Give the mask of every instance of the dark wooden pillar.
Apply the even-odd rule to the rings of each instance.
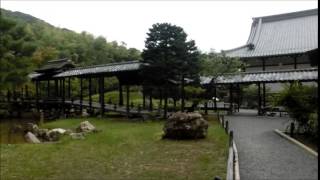
[[[62,111],[64,115],[65,113],[65,78],[64,78],[61,80],[62,84]]]
[[[55,79],[55,97],[57,98],[59,94],[58,93],[58,79]]]
[[[89,85],[88,89],[89,95],[89,107],[91,113],[92,111],[92,79],[93,78],[89,77]]]
[[[233,111],[233,84],[230,84],[230,86],[229,91],[230,89],[229,96],[230,94],[229,99],[230,97],[229,104],[230,102],[229,109],[230,113],[234,112]]]
[[[297,69],[297,56],[292,57],[294,58],[294,69]]]
[[[129,105],[130,101],[130,89],[129,85],[126,85],[126,108],[127,116],[129,116],[130,108],[130,103]]]
[[[263,90],[263,107],[266,107],[266,85],[267,84],[263,83],[262,92]]]
[[[68,80],[68,98],[71,99],[71,77],[69,77]]]
[[[146,103],[146,98],[145,89],[143,86],[142,88],[143,102],[143,109],[145,109]]]
[[[167,106],[168,102],[167,89],[165,89],[164,96],[165,96],[164,99],[164,111],[163,118],[166,119],[167,117]]]
[[[104,77],[99,77],[99,92],[100,106],[101,118],[104,114],[105,109],[104,94]]]
[[[122,83],[119,79],[119,105],[122,106],[123,106],[123,92],[122,87]]]
[[[258,115],[261,115],[262,111],[261,113],[261,84],[260,83],[256,84],[258,85]]]
[[[80,113],[82,114],[83,107],[82,102],[83,104],[83,79],[84,78],[80,77]]]
[[[152,89],[150,89],[149,98],[149,111],[153,111],[153,107],[152,96]]]
[[[184,112],[185,106],[185,100],[184,97],[185,99],[184,85],[184,76],[183,74],[181,81],[181,112]]]
[[[50,97],[50,80],[47,80],[47,97]]]
[[[25,85],[25,97],[28,98],[29,97],[28,90],[28,85]]]

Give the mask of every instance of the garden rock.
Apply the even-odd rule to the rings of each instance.
[[[167,120],[163,128],[164,134],[163,138],[176,139],[192,139],[205,138],[207,134],[208,125],[207,121],[203,119],[202,115],[198,113],[190,113],[176,112],[178,113],[173,113]]]
[[[61,128],[56,128],[49,131],[52,131],[50,132],[55,131],[61,134],[65,134],[66,130]]]
[[[82,134],[84,133],[71,133],[70,135],[72,139],[85,139],[84,135]]]
[[[25,135],[25,138],[27,142],[32,143],[36,143],[34,144],[41,143],[39,139],[31,132],[27,132]]]
[[[47,132],[46,135],[46,139],[50,141],[58,141],[60,138],[62,134],[60,132],[56,131],[53,131],[51,130]]]
[[[35,135],[37,136],[39,131],[39,129],[37,125],[32,123],[27,123],[26,126],[26,130],[27,132],[31,132]]]
[[[82,121],[78,127],[77,126],[76,132],[91,132],[95,130],[96,128],[88,121],[83,121],[83,123]]]

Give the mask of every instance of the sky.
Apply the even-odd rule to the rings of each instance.
[[[208,1],[149,1],[74,1],[23,1],[1,0],[1,8],[26,13],[41,19],[55,26],[72,30],[78,32],[86,31],[96,36],[103,36],[109,41],[125,42],[128,48],[132,47],[141,50],[144,48],[144,42],[147,36],[148,29],[155,23],[159,23],[168,22],[182,27],[188,35],[188,39],[195,40],[196,44],[201,51],[208,52],[213,49],[216,51],[231,49],[245,44],[249,35],[253,16],[255,17],[284,13],[317,8],[319,3],[313,0],[295,1]]]

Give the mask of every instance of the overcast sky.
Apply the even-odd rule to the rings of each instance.
[[[317,8],[318,4],[317,1],[180,1],[94,1],[35,1],[5,1],[1,0],[1,8],[26,13],[39,18],[55,26],[72,30],[77,32],[86,31],[96,36],[102,35],[109,41],[115,40],[119,42],[124,41],[128,47],[134,47],[142,51],[148,30],[154,23],[168,22],[183,27],[189,38],[195,40],[200,50],[208,52],[211,48],[217,51],[234,48],[245,44],[248,38],[252,21],[252,17],[256,17],[296,11]]]

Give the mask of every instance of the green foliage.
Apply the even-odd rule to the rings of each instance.
[[[317,111],[318,104],[317,103],[317,97],[315,96],[317,93],[317,89],[315,86],[311,86],[303,85],[297,82],[290,84],[286,84],[284,88],[280,93],[277,101],[279,105],[284,106],[287,110],[292,118],[296,121],[300,127],[307,127],[306,129],[308,129],[308,125],[309,118],[311,114]]]
[[[199,53],[196,46],[194,41],[187,41],[187,35],[181,27],[167,23],[157,23],[152,26],[147,34],[148,36],[145,42],[146,49],[142,52],[143,62],[150,64],[144,70],[144,75],[146,78],[147,83],[154,85],[162,86],[167,85],[169,80],[181,81],[182,76],[187,77],[193,78],[198,75],[198,73],[200,70],[199,58]]]
[[[203,97],[206,90],[200,87],[191,86],[187,86],[184,88],[185,92],[186,99],[192,100],[194,103],[198,103]]]
[[[201,75],[206,76],[211,76],[215,78],[219,75],[226,73],[233,73],[238,72],[243,69],[245,68],[245,64],[237,58],[232,58],[228,57],[223,54],[218,54],[214,52],[209,52],[211,53],[205,54],[205,53],[201,55]]]
[[[318,114],[316,113],[311,113],[309,116],[308,126],[310,127],[310,132],[312,136],[316,139],[318,139],[319,134],[317,133],[319,132],[318,125]]]
[[[82,66],[124,61],[141,59],[140,52],[136,49],[132,48],[128,49],[124,43],[118,45],[118,42],[108,42],[103,36],[94,37],[93,35],[86,32],[79,33],[63,28],[57,28],[41,20],[26,14],[18,12],[12,12],[1,8],[0,30],[1,34],[0,40],[1,44],[0,49],[0,91],[8,88],[12,89],[19,87],[28,82],[27,75],[28,74],[50,60],[67,57],[75,61],[77,65]]]

